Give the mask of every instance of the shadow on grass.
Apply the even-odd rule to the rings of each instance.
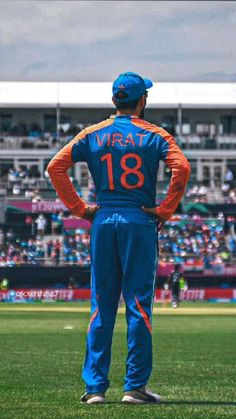
[[[232,401],[233,402],[221,401],[201,401],[181,400],[171,400],[169,401],[162,401],[159,403],[149,403],[149,406],[169,406],[173,405],[179,406],[183,405],[196,406],[236,406],[236,402]],[[127,404],[120,401],[105,401],[107,402],[103,405],[112,404],[133,405],[131,404]],[[137,404],[134,406],[147,406],[148,403],[144,403],[142,404]]]
[[[194,405],[198,406],[202,405],[207,406],[236,406],[236,402],[218,401],[197,401],[185,400],[181,400],[177,401],[173,400],[174,401],[163,401],[159,403],[162,405]]]

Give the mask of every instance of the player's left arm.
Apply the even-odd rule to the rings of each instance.
[[[161,153],[161,157],[165,164],[171,171],[171,179],[169,187],[166,198],[162,202],[160,206],[153,208],[142,208],[147,212],[152,213],[157,216],[160,222],[159,227],[163,226],[164,222],[171,218],[173,214],[178,206],[184,194],[186,186],[188,182],[190,175],[190,165],[188,161],[181,150],[176,143],[174,138],[168,133],[164,130],[162,130]]]
[[[175,140],[170,134],[164,139],[168,144],[168,150],[166,155],[163,159],[165,164],[171,171],[171,178],[169,187],[166,198],[162,201],[161,205],[157,208],[156,212],[158,216],[162,219],[167,220],[172,216],[179,204],[184,194],[190,175],[191,171],[190,164],[177,144]]]

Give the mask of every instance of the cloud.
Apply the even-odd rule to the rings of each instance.
[[[110,80],[121,71],[128,69],[141,72],[154,79],[165,80],[183,80],[219,77],[219,74],[232,77],[236,63],[235,45],[236,33],[236,6],[233,2],[209,1],[204,2],[192,1],[157,1],[123,1],[119,2],[107,1],[18,1],[2,1],[0,20],[0,51],[1,59],[0,80]]]

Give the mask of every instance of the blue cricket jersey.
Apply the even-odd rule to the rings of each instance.
[[[135,116],[127,115],[115,115],[82,131],[54,157],[48,167],[49,174],[58,194],[74,215],[82,215],[86,205],[76,194],[66,172],[74,163],[81,162],[87,163],[95,185],[97,201],[98,205],[142,206],[151,207],[155,206],[157,175],[160,159],[172,170],[171,184],[166,198],[158,209],[160,217],[166,219],[170,217],[176,208],[183,194],[189,175],[189,164],[182,152],[171,135],[163,129],[147,122]]]

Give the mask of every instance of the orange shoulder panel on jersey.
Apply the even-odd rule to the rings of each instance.
[[[108,119],[95,125],[89,127],[80,132],[80,133],[56,154],[50,162],[47,168],[51,181],[58,195],[62,201],[71,212],[74,216],[83,217],[85,213],[86,207],[85,203],[78,195],[67,173],[68,169],[72,167],[74,164],[72,160],[72,149],[73,145],[82,140],[89,134],[113,124],[114,120]]]
[[[184,192],[190,176],[190,165],[188,161],[181,150],[176,143],[174,137],[162,128],[147,122],[140,119],[135,119],[131,121],[133,124],[150,132],[156,133],[162,137],[168,144],[168,151],[164,163],[170,168],[172,173],[169,187],[166,198],[162,202],[160,206],[156,210],[157,216],[163,220],[168,220],[172,215],[178,206],[184,194]]]

